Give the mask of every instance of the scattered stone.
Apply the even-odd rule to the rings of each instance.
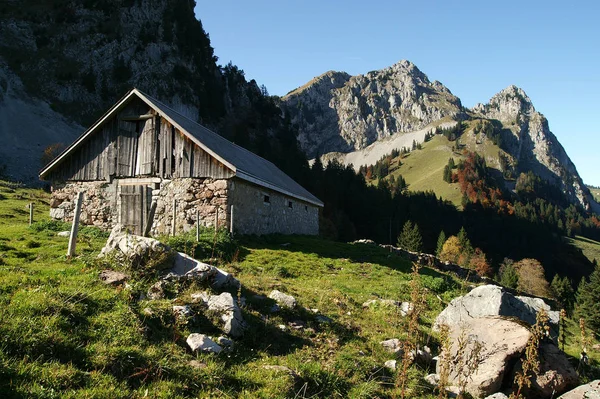
[[[600,380],[596,380],[586,384],[578,387],[564,394],[556,399],[600,399]]]
[[[592,350],[600,352],[600,344],[595,344],[592,346]]]
[[[275,365],[262,365],[263,369],[271,370],[279,372],[283,372],[286,373],[294,378],[299,378],[299,376],[296,372],[285,366]]]
[[[285,331],[286,331],[287,327],[285,325],[281,324],[279,324],[278,327],[280,330]]]
[[[195,360],[191,360],[188,364],[192,367],[198,369],[202,369],[207,367],[207,364],[194,359]]]
[[[123,284],[129,277],[127,274],[115,271],[109,270],[104,270],[98,275],[101,281],[108,285],[113,285],[117,286]]]
[[[385,362],[384,365],[385,368],[391,371],[395,371],[396,370],[396,366],[397,362],[396,360],[389,360]]]
[[[322,315],[318,315],[317,317],[316,315],[316,321],[321,324],[329,324],[333,322],[334,321],[330,318],[326,316]]]
[[[397,354],[398,355],[402,352],[401,345],[402,347],[400,340],[395,338],[394,339],[390,339],[382,341],[380,343],[388,352]]]
[[[70,231],[60,231],[62,232],[58,232],[56,235],[60,237],[70,237]]]
[[[305,326],[305,322],[301,320],[295,320],[288,323],[291,328],[297,330],[303,329]]]
[[[312,308],[308,310],[310,310],[310,311],[316,314],[319,313],[319,309],[313,308]]]
[[[431,349],[427,346],[424,346],[423,349],[416,349],[418,350],[412,352],[412,357],[416,362],[420,364],[427,365],[431,364],[433,361],[433,357],[431,353]]]
[[[476,371],[468,382],[465,390],[474,397],[484,397],[499,391],[505,376],[512,371],[507,368],[511,365],[511,360],[521,355],[531,334],[527,328],[514,321],[495,317],[481,317],[479,318],[467,318],[459,325],[451,326],[450,339],[453,343],[450,356],[455,359],[458,349],[457,341],[461,334],[467,334],[467,343],[464,353],[464,358],[468,358],[478,343],[483,346],[480,353],[482,361]],[[455,364],[451,361],[449,380],[450,384],[458,382],[458,370],[454,368]],[[439,361],[436,366],[436,373],[440,373],[440,366]]]
[[[225,337],[221,336],[217,338],[217,343],[223,347],[232,348],[234,343],[233,341]]]
[[[508,399],[508,398],[505,394],[501,392],[497,392],[485,398],[486,399]]]
[[[184,319],[189,318],[193,316],[193,313],[190,307],[186,305],[182,306],[177,306],[177,305],[172,308],[175,315],[178,319]]]
[[[192,300],[192,302],[197,303],[201,301],[202,302],[207,303],[210,296],[205,292],[200,292],[202,293],[192,293],[190,296]]]
[[[387,299],[371,299],[362,304],[362,308],[368,308],[372,306],[397,307],[399,308],[401,316],[404,317],[408,315],[412,310],[414,306],[408,302],[403,302]]]
[[[208,310],[220,314],[221,319],[224,323],[222,330],[227,334],[234,337],[241,337],[244,333],[246,326],[246,324],[244,320],[240,309],[229,292],[224,292],[217,296],[210,296],[207,302]]]
[[[376,242],[370,239],[360,239],[353,241],[352,244],[360,244],[373,245],[377,245]]]
[[[269,298],[274,299],[280,307],[291,309],[295,308],[297,304],[296,300],[293,296],[285,294],[277,290],[273,290],[269,295]]]
[[[207,336],[203,334],[193,333],[188,336],[186,342],[192,351],[195,352],[200,351],[210,353],[219,353],[222,351],[222,347],[220,346]]]
[[[167,288],[168,288],[169,284],[167,281],[161,280],[160,280],[153,285],[149,288],[146,295],[148,299],[152,300],[156,300],[165,298]]]
[[[449,305],[439,314],[435,321],[433,328],[434,331],[439,331],[439,327],[443,324],[453,327],[468,319],[489,316],[503,316],[516,317],[532,325],[535,324],[537,312],[542,308],[546,310],[550,319],[549,324],[551,328],[551,337],[554,341],[558,335],[558,330],[559,312],[551,310],[549,306],[542,300],[538,298],[522,297],[516,297],[505,291],[501,287],[494,285],[484,285],[475,288],[464,296],[453,299]]]
[[[216,273],[216,268],[208,264],[196,260],[184,253],[177,253],[174,257],[173,267],[169,270],[169,274],[176,278],[191,278],[199,282],[210,280]]]
[[[161,269],[171,267],[173,251],[168,246],[153,238],[139,236],[130,234],[118,223],[112,230],[106,243],[99,256],[104,256],[111,252],[116,251],[132,262],[133,266],[138,266],[150,259],[156,259],[166,255],[165,263],[155,265]]]

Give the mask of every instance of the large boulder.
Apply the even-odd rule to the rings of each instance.
[[[451,348],[450,359],[457,359],[459,348],[458,340],[461,334],[466,342],[463,358],[469,358],[478,344],[482,346],[480,354],[481,362],[476,370],[468,381],[466,391],[475,397],[482,398],[497,392],[501,389],[504,378],[511,373],[511,360],[519,357],[525,348],[530,335],[529,330],[517,322],[497,317],[482,317],[476,318],[470,317],[452,325],[450,329],[450,339],[453,344]],[[457,369],[456,362],[450,361],[450,367],[449,384],[458,386],[459,374],[462,371]],[[436,373],[440,374],[440,360],[436,366]],[[440,359],[444,358],[448,354],[441,354]],[[463,374],[467,371],[462,369]]]
[[[184,253],[175,253],[174,258],[173,266],[169,271],[168,277],[178,279],[193,279],[196,281],[205,281],[209,282],[212,288],[219,289],[225,289],[232,288],[237,290],[240,286],[240,282],[230,274],[220,269],[192,258]]]
[[[220,346],[209,337],[203,334],[195,333],[191,333],[186,340],[186,342],[192,351],[194,352],[219,353],[224,349]]]
[[[108,239],[100,254],[101,257],[110,254],[115,254],[119,257],[127,259],[134,267],[143,266],[147,266],[150,260],[159,261],[152,264],[157,268],[164,269],[172,266],[172,259],[174,252],[171,248],[157,240],[152,238],[139,236],[128,233],[121,225],[117,224],[112,230]]]
[[[556,399],[600,399],[600,380],[596,380],[586,384],[578,387],[564,394]]]
[[[552,339],[556,340],[558,335],[559,312],[551,310],[550,306],[545,303],[542,299],[527,297],[515,296],[496,285],[484,285],[475,288],[464,296],[453,299],[447,307],[439,314],[434,323],[433,330],[438,331],[442,323],[452,327],[470,319],[488,316],[498,316],[515,317],[532,325],[535,324],[537,314],[540,309],[545,309],[549,317],[550,333]]]

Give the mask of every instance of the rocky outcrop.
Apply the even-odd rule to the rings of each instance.
[[[558,397],[558,399],[600,399],[600,380],[596,380],[586,384],[578,387]]]
[[[270,298],[276,301],[277,305],[287,309],[293,309],[295,308],[297,304],[296,299],[292,296],[281,292],[277,290],[273,290],[269,295],[269,299]]]
[[[550,130],[547,119],[540,113],[536,111],[530,99],[522,89],[512,85],[493,96],[487,104],[478,104],[471,110],[478,116],[499,121],[513,134],[503,138],[503,144],[511,155],[518,161],[520,170],[530,170],[547,181],[558,186],[566,194],[570,201],[589,209],[592,198],[588,188],[584,185],[573,163],[556,137]]]
[[[464,296],[453,299],[450,303],[437,317],[434,323],[433,330],[439,330],[440,325],[445,324],[451,327],[459,325],[464,322],[468,322],[475,318],[490,316],[515,317],[532,325],[536,322],[537,312],[541,309],[545,309],[549,317],[549,324],[551,328],[551,338],[556,339],[558,335],[559,312],[551,310],[549,306],[541,299],[535,298],[515,296],[496,285],[484,285],[475,288]]]
[[[331,152],[347,152],[364,148],[375,141],[399,133],[416,131],[423,128],[432,122],[447,117],[455,117],[463,111],[460,101],[447,88],[437,81],[432,82],[411,62],[403,60],[393,66],[363,75],[351,76],[342,72],[327,72],[283,97],[281,105],[299,127],[298,142],[309,157]]]

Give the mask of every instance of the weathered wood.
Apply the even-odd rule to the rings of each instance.
[[[75,256],[76,244],[80,215],[84,194],[82,191],[77,194],[76,204],[74,214],[69,241],[67,255],[69,257]]]
[[[147,237],[151,234],[150,233],[152,227],[155,214],[157,206],[157,201],[152,201],[151,205],[146,222],[144,232],[144,236]]]
[[[154,115],[149,113],[148,114],[138,115],[126,115],[120,116],[119,120],[128,121],[144,121],[149,119],[153,119]]]
[[[219,215],[219,207],[217,206],[215,210],[215,233],[216,233],[218,229]]]
[[[198,209],[196,209],[196,241],[199,242],[200,234],[200,213]]]
[[[233,236],[234,230],[234,207],[235,206],[231,205],[230,216],[230,232]]]
[[[29,205],[29,226],[31,226],[33,222],[34,202],[30,202]]]

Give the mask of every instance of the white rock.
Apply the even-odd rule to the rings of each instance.
[[[402,348],[401,341],[396,338],[392,338],[394,339],[390,339],[382,341],[380,343],[388,352],[397,354],[402,352]]]
[[[395,371],[396,370],[396,366],[397,362],[396,360],[389,360],[384,363],[384,367],[391,371]]]
[[[269,298],[274,299],[280,307],[291,309],[294,309],[297,305],[296,299],[293,296],[285,294],[277,290],[273,290],[269,295]]]
[[[70,237],[70,231],[60,231],[62,232],[58,232],[56,235],[60,237]]]
[[[193,333],[188,336],[186,342],[190,348],[193,352],[200,351],[210,353],[219,353],[222,351],[222,347],[220,346],[207,336],[203,334]]]

